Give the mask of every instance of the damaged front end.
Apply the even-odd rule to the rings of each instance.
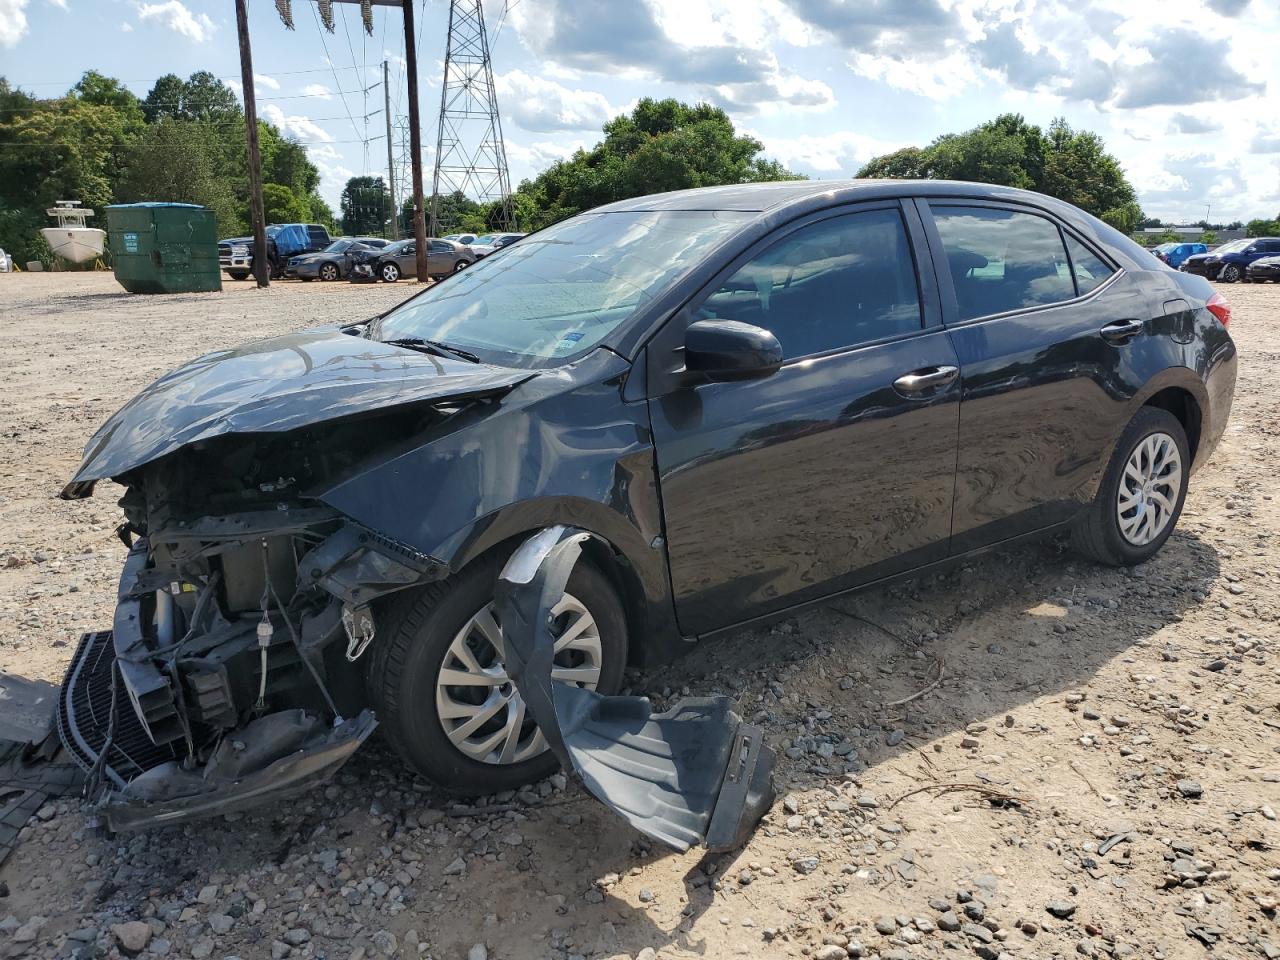
[[[299,492],[332,474],[406,424],[402,418],[393,425],[365,423],[326,431],[324,437],[301,434],[211,439],[128,474],[121,537],[128,546],[112,630],[84,635],[66,674],[58,711],[60,738],[87,773],[111,829],[127,829],[225,813],[313,785],[337,771],[377,725],[366,705],[362,668],[354,665],[375,634],[373,600],[446,574],[445,567],[429,557],[367,529]],[[414,412],[418,422],[447,416],[447,411]]]

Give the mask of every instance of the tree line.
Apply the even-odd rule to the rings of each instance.
[[[106,229],[104,205],[142,201],[194,202],[213,209],[221,236],[248,232],[249,199],[243,110],[234,91],[207,71],[197,71],[185,80],[171,73],[159,78],[142,100],[117,80],[89,70],[65,95],[42,99],[19,89],[0,76],[0,247],[11,253],[18,263],[50,257],[38,229],[51,223],[44,212],[58,200],[77,200],[98,212],[91,224]],[[302,144],[267,122],[259,121],[266,211],[269,222],[320,222],[333,227],[335,218],[318,193],[320,176]]]
[[[154,200],[200,203],[214,210],[221,236],[248,233],[249,211],[243,113],[235,93],[207,71],[160,77],[142,100],[114,79],[89,70],[66,95],[43,100],[17,89],[0,77],[0,244],[20,262],[48,255],[37,230],[48,222],[44,210],[59,199],[76,199],[97,209],[109,203]],[[631,110],[604,124],[602,139],[521,182],[511,200],[521,230],[535,230],[596,206],[644,194],[704,186],[803,178],[766,154],[761,141],[738,131],[723,109],[709,105],[643,97]],[[1074,130],[1060,118],[1044,129],[1015,114],[1005,114],[965,132],[942,135],[924,147],[909,147],[873,159],[858,170],[858,177],[937,178],[975,181],[1031,189],[1068,201],[1130,233],[1145,219],[1132,186],[1098,134]],[[341,195],[339,221],[317,193],[320,177],[303,144],[260,120],[267,222],[317,222],[351,235],[381,235],[386,231],[388,202],[382,176],[351,177]],[[483,232],[500,227],[500,208],[456,193],[439,199],[442,232]],[[411,234],[411,200],[402,197],[398,233]]]

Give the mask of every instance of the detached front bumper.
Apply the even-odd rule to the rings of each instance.
[[[351,282],[376,282],[377,278],[373,271],[373,265],[368,263],[356,263],[351,268],[348,278]]]

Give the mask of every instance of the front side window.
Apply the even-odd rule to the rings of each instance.
[[[1067,245],[1073,275],[1079,295],[1087,294],[1107,280],[1114,270],[1073,237],[1067,236]]]
[[[768,329],[778,338],[787,359],[841,349],[922,329],[922,316],[914,262],[901,216],[897,210],[877,210],[854,213],[816,222],[793,232],[738,269],[703,302],[696,317],[738,320]]]
[[[433,287],[382,317],[372,335],[384,340],[413,337],[441,341],[475,352],[486,360],[512,366],[545,366],[582,352],[600,342],[704,259],[709,249],[741,229],[758,214],[748,212],[667,210],[584,213],[529,236],[499,257],[485,257],[444,283]]]
[[[952,276],[961,321],[1068,300],[1077,295],[1061,233],[1053,222],[1041,216],[997,208],[930,205]]]

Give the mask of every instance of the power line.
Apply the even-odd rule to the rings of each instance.
[[[307,4],[313,14],[313,18],[324,49],[326,61],[333,68],[332,58],[329,53],[320,20],[314,4]],[[344,92],[342,98],[344,108],[347,113],[354,132],[359,137],[360,133],[350,112]],[[335,85],[340,88],[340,83],[337,76],[336,69],[333,73]]]

